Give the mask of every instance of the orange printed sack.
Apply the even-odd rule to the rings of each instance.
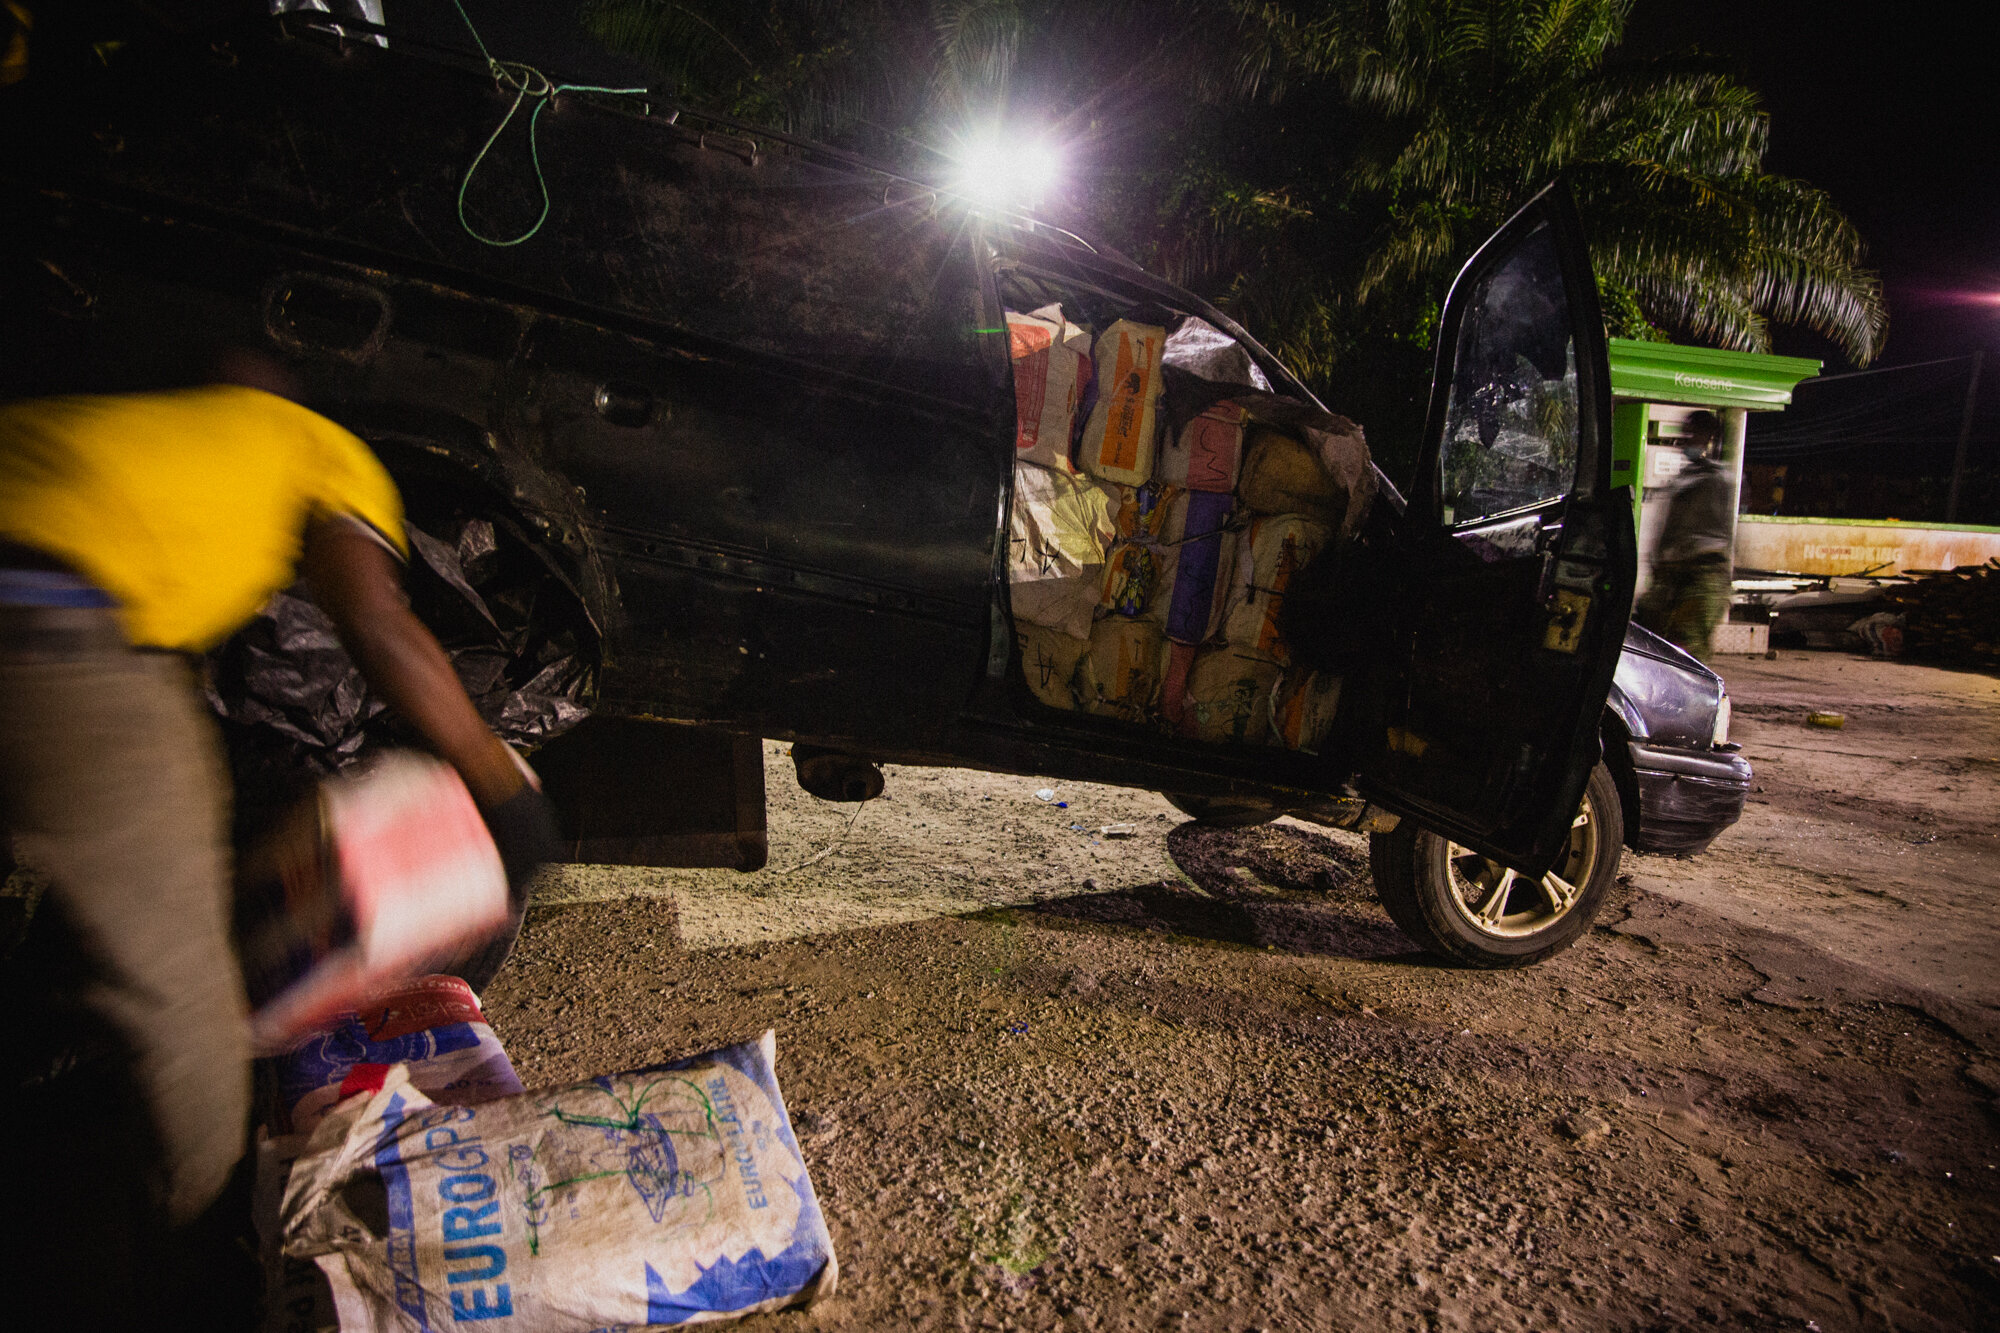
[[[1120,319],[1098,336],[1094,354],[1099,381],[1098,396],[1083,434],[1080,457],[1083,468],[1098,478],[1136,487],[1150,480],[1155,460],[1159,400],[1163,390],[1161,358],[1166,332],[1161,328]]]

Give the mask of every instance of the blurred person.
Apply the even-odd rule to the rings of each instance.
[[[301,405],[288,371],[262,353],[226,352],[213,383],[175,391],[26,400],[0,406],[0,816],[22,860],[49,880],[35,928],[54,947],[10,960],[5,1085],[0,1087],[0,1188],[21,1235],[0,1263],[10,1310],[39,1295],[68,1322],[159,1309],[166,1253],[223,1190],[244,1151],[250,1106],[249,1033],[244,986],[230,941],[229,780],[194,662],[302,574],[368,683],[460,774],[482,812],[516,892],[555,848],[551,810],[513,751],[484,725],[438,642],[413,614],[402,592],[399,561],[408,554],[400,497],[387,473],[359,438]]]
[[[1714,629],[1727,613],[1731,591],[1735,491],[1727,471],[1714,456],[1721,425],[1715,414],[1705,410],[1692,413],[1686,422],[1690,433],[1681,442],[1685,462],[1670,494],[1651,570],[1651,580],[1634,618],[1705,662],[1711,657]]]

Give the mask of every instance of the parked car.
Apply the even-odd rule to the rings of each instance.
[[[1686,652],[1646,628],[1630,624],[1600,724],[1603,758],[1595,766],[1571,825],[1568,844],[1555,866],[1537,879],[1409,821],[1371,838],[1371,865],[1379,896],[1397,924],[1431,952],[1485,967],[1524,965],[1561,950],[1586,930],[1617,875],[1623,848],[1684,857],[1698,854],[1739,818],[1754,773],[1729,737],[1730,705],[1723,679]]]
[[[1599,849],[1621,842],[1622,758],[1598,765],[1636,574],[1631,495],[1609,484],[1610,387],[1595,285],[1576,215],[1559,189],[1535,198],[1470,259],[1442,309],[1428,419],[1412,485],[1370,472],[1361,520],[1299,572],[1283,608],[1290,666],[1333,683],[1327,731],[1294,748],[1260,733],[1202,740],[1129,717],[1052,706],[1029,687],[1009,560],[1018,427],[1006,316],[1042,304],[1169,329],[1205,320],[1303,428],[1350,429],[1248,333],[1201,299],[1068,231],[1027,216],[973,212],[946,192],[784,135],[653,102],[569,93],[537,118],[538,172],[517,141],[466,176],[512,99],[479,62],[393,40],[384,49],[298,16],[180,42],[137,35],[87,66],[37,69],[0,102],[0,195],[8,222],[5,393],[143,386],[185,380],[205,348],[246,341],[283,349],[302,367],[317,406],[367,439],[391,466],[427,531],[487,522],[539,585],[510,599],[571,626],[592,719],[547,746],[536,759],[564,804],[579,859],[756,867],[764,857],[761,737],[792,739],[809,790],[866,795],[875,763],[950,764],[1154,788],[1193,808],[1259,807],[1353,828],[1403,827],[1377,840],[1385,899],[1422,942],[1475,964],[1518,964],[1569,941],[1601,897]],[[1463,929],[1465,895],[1441,890],[1434,849],[1581,886],[1557,920]],[[1654,738],[1650,712],[1613,709],[1629,739]],[[1641,834],[1654,783],[1632,750]],[[517,684],[549,665],[537,658],[494,665]]]

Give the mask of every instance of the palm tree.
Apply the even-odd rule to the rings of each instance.
[[[1363,300],[1398,289],[1437,293],[1482,237],[1558,173],[1567,177],[1585,217],[1613,331],[1645,334],[1647,324],[1735,349],[1769,350],[1771,322],[1805,325],[1834,341],[1858,365],[1878,353],[1886,328],[1886,308],[1856,232],[1820,190],[1762,170],[1769,121],[1755,94],[1703,60],[1611,64],[1635,0],[1333,0],[1277,16],[1294,70],[1334,78],[1353,107],[1377,118],[1376,129],[1345,166],[1356,189],[1381,203],[1387,219],[1358,279]]]
[[[583,21],[613,48],[638,56],[656,68],[679,97],[692,104],[811,137],[867,141],[871,127],[894,126],[912,69],[923,63],[926,52],[913,48],[907,5],[887,3],[840,4],[829,0],[780,0],[776,3],[749,3],[744,0],[595,0],[583,9]]]

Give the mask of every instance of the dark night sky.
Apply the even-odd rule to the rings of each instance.
[[[1973,293],[2000,293],[2000,40],[2000,29],[1987,6],[1810,3],[1805,0],[1643,0],[1627,38],[1626,51],[1662,53],[1694,47],[1729,61],[1743,80],[1762,93],[1773,122],[1768,169],[1803,179],[1829,192],[1869,242],[1871,263],[1881,272],[1892,309],[1889,337],[1880,365],[1964,354],[1981,345],[2000,352],[2000,305],[1972,303]],[[1780,330],[1778,351],[1826,357],[1828,374],[1847,368],[1834,351],[1809,335]],[[1990,16],[1977,24],[1965,17],[1974,11]]]

